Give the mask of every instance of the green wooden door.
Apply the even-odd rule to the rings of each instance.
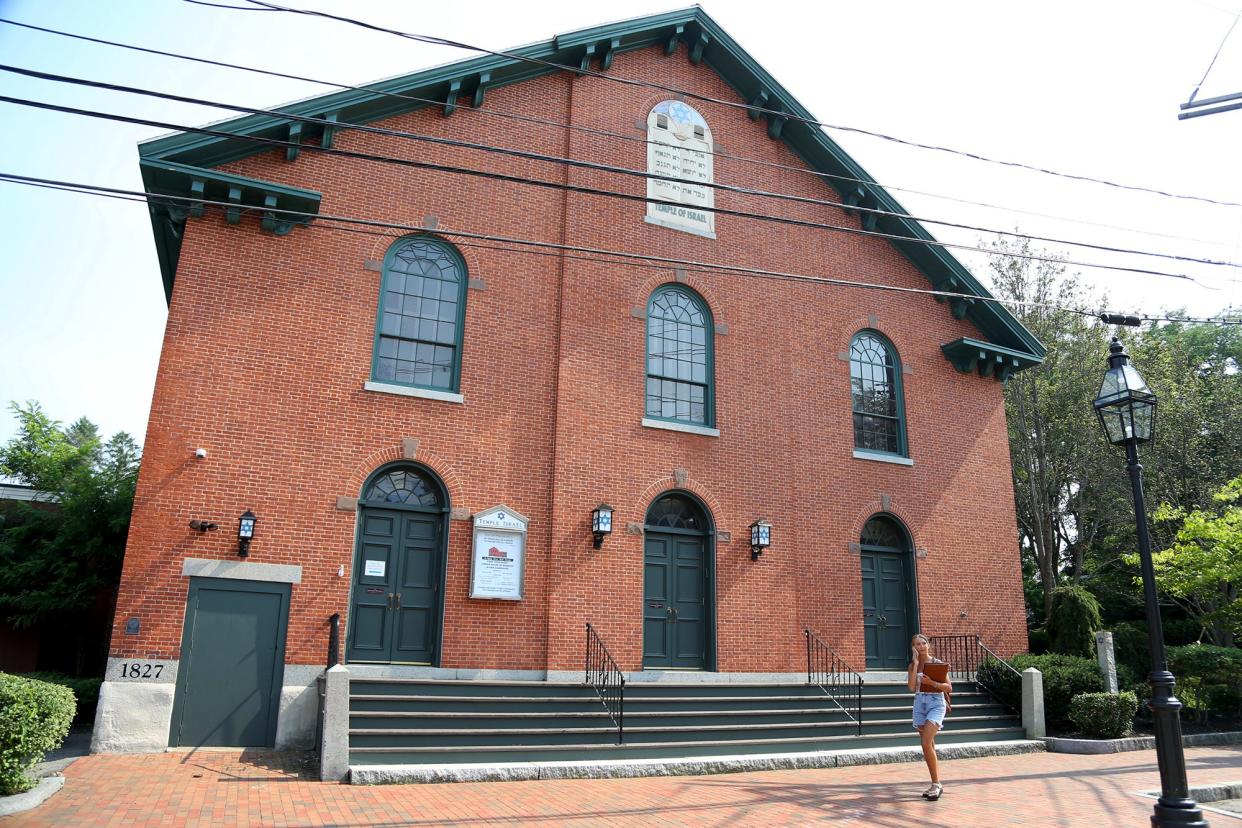
[[[441,580],[443,569],[443,515],[439,513],[366,508],[360,514],[360,536],[355,566],[347,656],[348,660],[366,662],[436,664],[441,620]]]
[[[707,665],[707,650],[709,626],[707,599],[707,544],[704,536],[687,532],[659,531],[647,529],[644,546],[643,666],[647,668],[705,669]]]
[[[867,669],[892,670],[904,670],[908,666],[910,647],[909,642],[913,634],[912,592],[908,575],[908,555],[901,552],[864,548],[861,557],[863,613],[866,660]]]
[[[274,747],[280,691],[283,680],[284,653],[290,589],[288,584],[204,578],[191,578],[169,743],[174,746]]]

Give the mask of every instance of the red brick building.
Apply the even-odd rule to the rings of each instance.
[[[562,35],[504,57],[487,56],[258,114],[142,144],[141,163],[148,191],[170,307],[94,743],[97,750],[161,749],[165,744],[300,744],[314,731],[314,680],[328,657],[331,615],[340,615],[343,659],[409,675],[553,677],[581,670],[584,624],[593,623],[623,670],[790,674],[804,670],[804,626],[861,669],[904,669],[910,633],[977,633],[1002,654],[1025,648],[1025,626],[1001,379],[1041,359],[1039,344],[987,291],[821,130],[799,104],[698,8]],[[211,700],[242,684],[261,724],[237,733],[212,718]],[[952,292],[959,298],[848,287],[824,279]],[[591,510],[612,505],[611,532],[594,548]],[[239,555],[238,517],[258,516],[246,558]],[[237,675],[227,647],[240,641],[256,654]],[[752,554],[751,524],[770,523],[770,546]],[[488,509],[500,529],[475,520]]]

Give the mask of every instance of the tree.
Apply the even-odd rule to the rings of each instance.
[[[91,607],[103,592],[115,591],[119,578],[137,477],[140,451],[131,436],[121,431],[102,443],[96,426],[84,417],[66,428],[49,417],[36,402],[9,405],[19,422],[19,433],[0,449],[0,475],[34,487],[44,503],[15,503],[0,525],[0,615],[17,628],[64,620]]]
[[[1094,595],[1081,586],[1066,585],[1050,590],[1051,610],[1047,623],[1051,652],[1091,658],[1095,654],[1094,633],[1101,628],[1100,606]]]
[[[1235,637],[1242,628],[1242,599],[1238,596],[1242,583],[1242,474],[1221,488],[1213,497],[1217,507],[1209,510],[1197,509],[1187,511],[1163,502],[1155,511],[1156,522],[1171,522],[1178,525],[1173,543],[1153,556],[1157,587],[1204,627],[1215,645],[1232,646]]]
[[[1089,406],[1099,384],[1099,355],[1107,352],[1105,329],[1086,313],[1088,301],[1075,275],[1067,275],[1063,264],[1018,257],[1033,253],[1029,240],[1014,242],[998,240],[992,248],[1005,255],[993,257],[991,265],[995,295],[1025,303],[1014,307],[1015,316],[1049,349],[1043,363],[1012,376],[1007,382],[1005,394],[1018,522],[1023,554],[1033,559],[1043,591],[1043,608],[1034,615],[1049,617],[1053,589],[1057,586],[1063,565],[1068,564],[1074,581],[1082,575],[1084,550],[1091,545],[1101,522],[1089,494],[1095,480],[1100,444]]]

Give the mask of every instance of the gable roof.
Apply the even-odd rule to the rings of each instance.
[[[785,142],[809,167],[819,171],[848,205],[893,213],[863,212],[863,228],[898,237],[888,241],[921,271],[935,289],[989,298],[992,294],[941,245],[920,243],[934,238],[917,220],[901,217],[909,213],[820,128],[811,123],[815,118],[698,6],[560,34],[550,40],[510,50],[507,56],[487,55],[300,101],[280,108],[283,113],[351,124],[366,124],[431,105],[390,97],[394,94],[435,100],[449,113],[461,103],[481,104],[487,90],[563,70],[562,66],[586,68],[594,57],[607,69],[615,54],[662,44],[670,54],[679,43],[688,46],[691,61],[708,65],[745,100],[768,111],[750,116],[766,118],[769,135]],[[140,163],[147,192],[201,198],[272,210],[285,209],[317,214],[320,193],[217,172],[209,168],[272,149],[254,141],[185,131],[140,143]],[[970,319],[988,340],[957,340],[954,363],[962,370],[971,370],[962,353],[981,348],[978,372],[1000,377],[1041,362],[1046,348],[1006,308],[993,302],[956,299],[949,301],[954,317]],[[257,113],[213,124],[212,131],[297,142],[312,139],[331,144],[333,128]],[[170,299],[187,209],[151,203],[151,214],[166,292]],[[264,229],[284,234],[293,226],[270,211],[264,217]]]

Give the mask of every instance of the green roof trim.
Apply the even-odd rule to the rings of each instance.
[[[1043,359],[1026,352],[1003,347],[971,338],[963,338],[941,345],[942,351],[961,373],[977,373],[984,377],[993,377],[1002,382],[1014,373],[1039,364]]]
[[[231,224],[240,223],[242,209],[262,209],[261,225],[263,230],[281,236],[288,234],[295,225],[307,225],[318,211],[322,195],[318,192],[168,161],[141,159],[140,166],[145,192],[176,197],[168,202],[153,198],[148,202],[167,301],[170,301],[187,217],[202,215],[205,202],[227,202],[226,219]]]
[[[345,124],[367,124],[427,106],[439,106],[446,117],[466,105],[480,106],[488,89],[520,82],[562,70],[523,58],[584,70],[595,60],[606,70],[616,54],[658,45],[668,54],[684,43],[693,62],[707,64],[745,100],[773,112],[748,114],[754,119],[766,118],[768,135],[785,143],[851,206],[908,215],[908,211],[869,176],[823,129],[796,119],[816,120],[812,115],[698,6],[559,34],[550,40],[509,50],[510,57],[486,55],[289,104],[280,109],[293,116],[321,118]],[[900,237],[888,240],[940,290],[991,299],[987,289],[944,247],[920,243],[935,239],[918,221],[900,216],[862,212],[862,228]],[[268,150],[252,142],[191,133],[176,133],[139,144],[142,163],[158,160],[196,168],[210,168]],[[954,317],[969,319],[987,339],[1024,357],[1023,367],[1040,362],[1046,348],[1005,308],[993,302],[949,299]],[[339,127],[303,123],[295,139],[292,120],[264,115],[249,115],[214,124],[213,129],[262,138],[330,143]],[[166,286],[171,285],[176,263],[161,250],[160,260]],[[393,94],[425,99],[431,103],[392,98]],[[160,227],[155,227],[157,248],[163,245]],[[296,157],[296,150],[289,149],[285,157]]]

